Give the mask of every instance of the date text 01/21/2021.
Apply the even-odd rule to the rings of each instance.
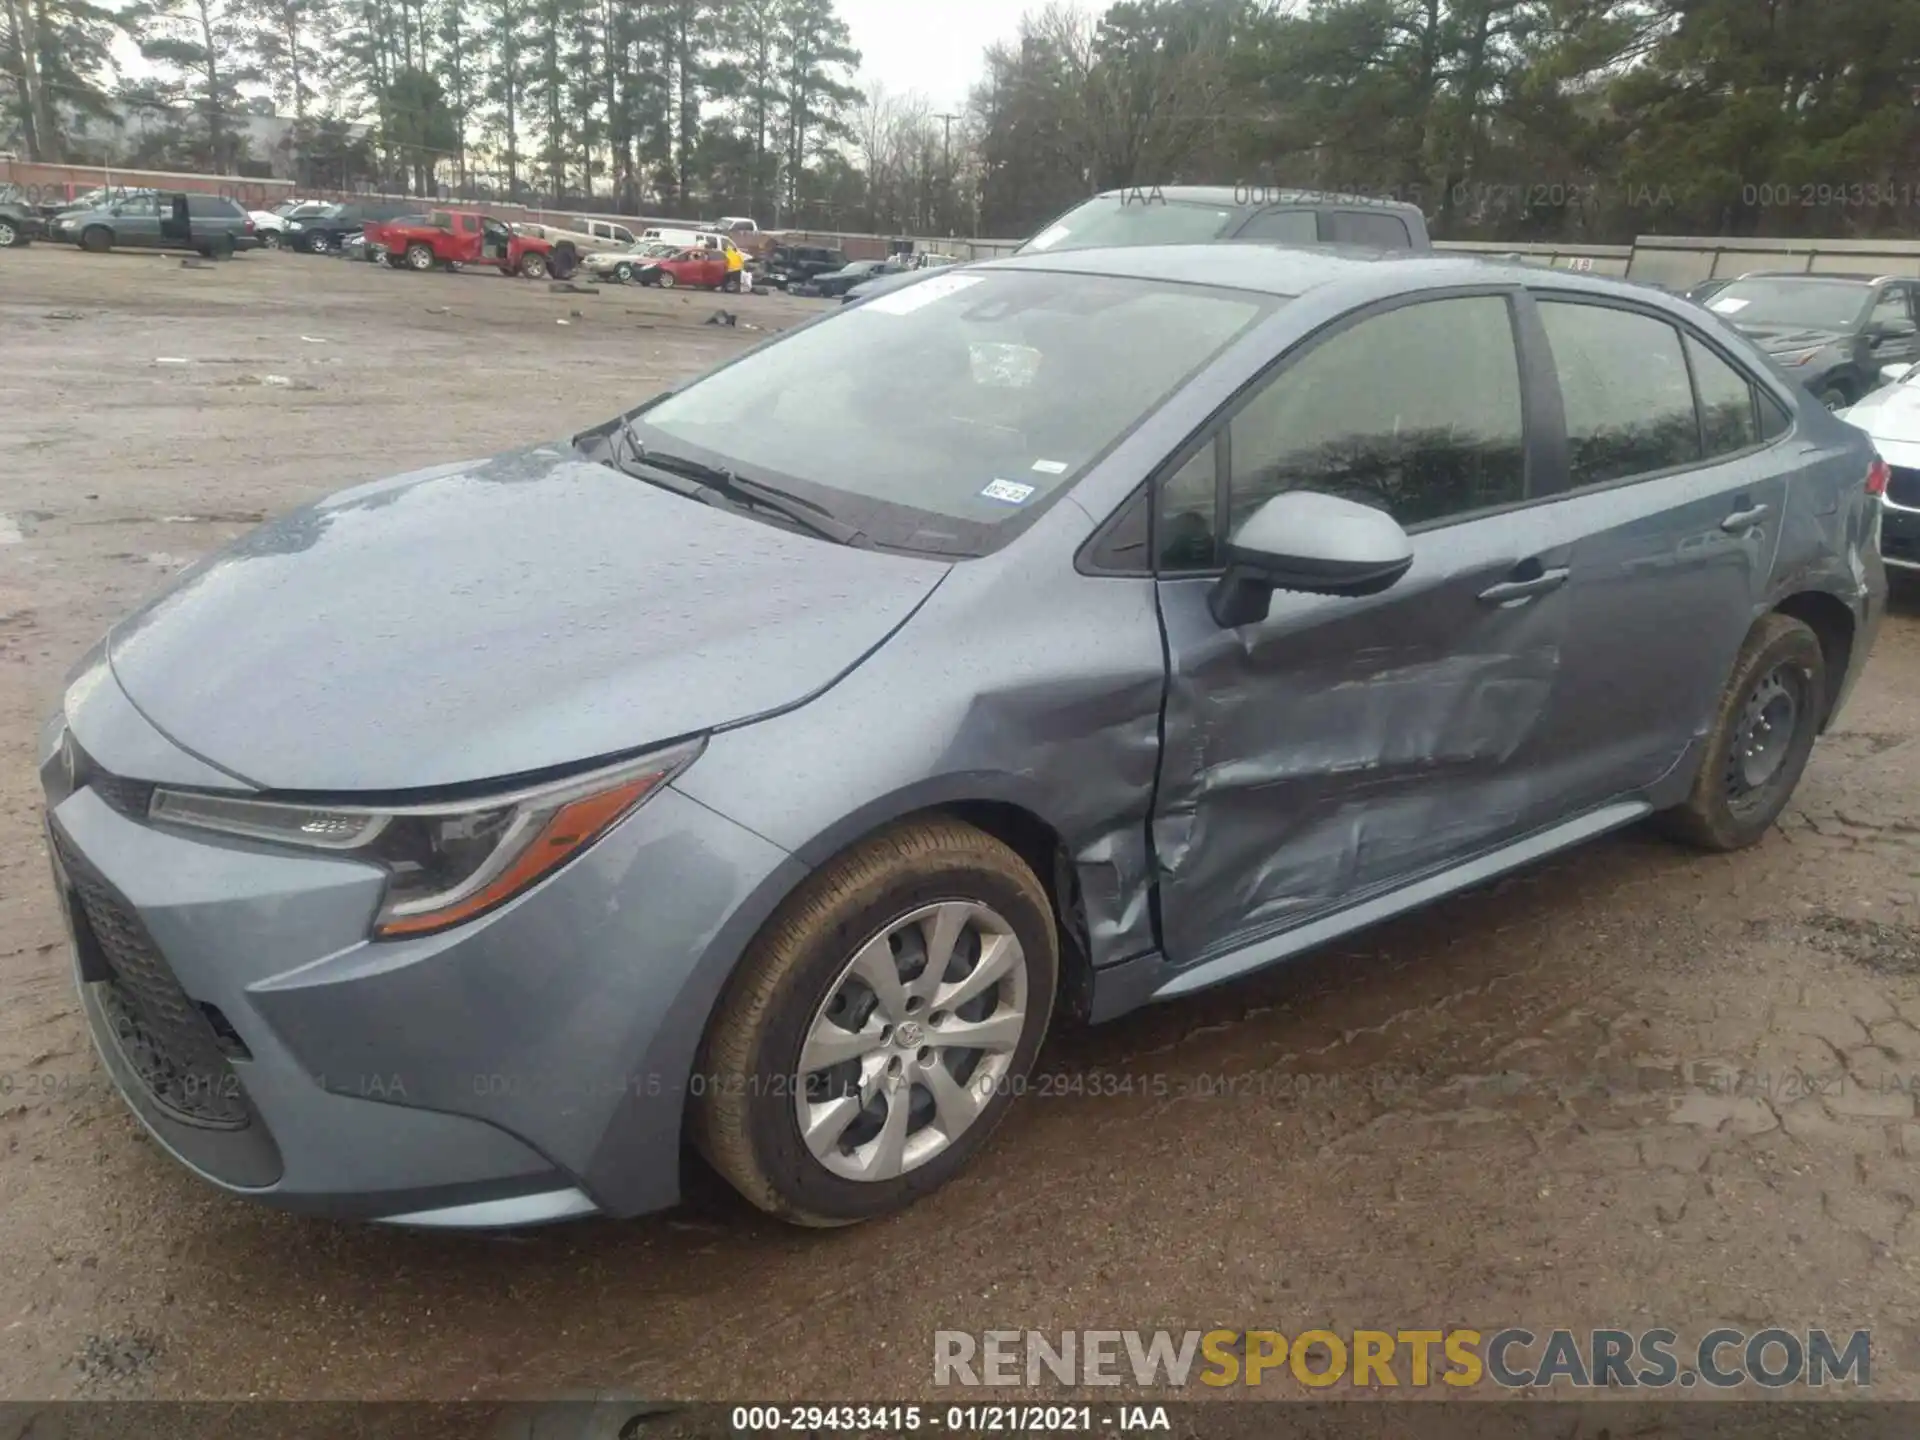
[[[1092,1433],[1095,1429],[1131,1431],[1169,1431],[1172,1427],[1164,1405],[1125,1405],[1098,1408],[1086,1405],[1000,1404],[966,1404],[941,1407],[914,1405],[779,1405],[734,1407],[729,1421],[734,1432],[813,1435],[823,1431],[850,1431],[855,1433],[941,1431],[957,1434],[1002,1433]]]

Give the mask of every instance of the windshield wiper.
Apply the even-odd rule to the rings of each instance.
[[[636,434],[630,420],[623,416],[618,427],[635,457],[641,463],[655,469],[682,476],[745,507],[770,511],[836,543],[853,545],[865,541],[864,531],[832,516],[824,507],[769,485],[740,476],[732,470],[689,457],[650,449]]]

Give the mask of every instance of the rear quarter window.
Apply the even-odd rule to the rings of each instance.
[[[243,213],[237,202],[216,196],[188,194],[188,214],[197,218],[236,218]]]
[[[1380,249],[1410,249],[1414,245],[1407,224],[1400,216],[1381,211],[1343,211],[1324,212],[1320,218],[1321,236],[1328,243],[1348,244]]]

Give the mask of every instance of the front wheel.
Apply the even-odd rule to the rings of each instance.
[[[676,287],[677,281],[672,272],[662,271],[659,275],[657,283],[661,288],[670,289]]]
[[[1843,386],[1836,384],[1829,384],[1817,392],[1817,397],[1822,405],[1831,412],[1835,412],[1846,409],[1853,403]]]
[[[1019,856],[999,840],[957,820],[935,819],[900,826],[859,846],[817,871],[781,907],[744,957],[709,1028],[691,1086],[691,1135],[709,1162],[753,1204],[794,1224],[840,1226],[899,1210],[943,1185],[973,1159],[1024,1084],[1051,1018],[1059,971],[1056,932],[1046,891]]]
[[[1802,621],[1778,613],[1765,616],[1750,632],[1724,690],[1699,771],[1687,801],[1659,817],[1667,830],[1690,844],[1712,851],[1730,851],[1756,844],[1776,820],[1797,787],[1824,719],[1827,692],[1824,654],[1815,633]]]
[[[614,279],[622,285],[630,283],[633,278],[633,269],[631,265],[623,262],[615,266],[613,271]]]
[[[112,248],[113,240],[112,232],[103,226],[90,226],[83,232],[80,242],[83,249],[93,253],[104,253]]]
[[[545,278],[548,272],[547,257],[537,252],[529,252],[522,257],[520,268],[522,275],[529,279],[538,280]]]

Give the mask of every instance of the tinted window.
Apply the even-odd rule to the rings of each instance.
[[[1882,328],[1889,333],[1912,333],[1915,328],[1914,316],[1906,287],[1895,285],[1884,289],[1876,302],[1869,318],[1869,323]]]
[[[1472,297],[1411,304],[1359,323],[1316,346],[1266,384],[1230,422],[1231,526],[1236,529],[1267,499],[1286,490],[1304,489],[1334,494],[1386,510],[1408,526],[1519,501],[1525,496],[1520,379],[1507,302],[1499,297]]]
[[[1265,211],[1254,216],[1233,238],[1244,240],[1258,240],[1288,244],[1315,244],[1319,242],[1318,220],[1314,212],[1307,210]]]
[[[1791,420],[1787,410],[1765,390],[1756,387],[1756,397],[1759,415],[1759,433],[1762,440],[1769,441],[1785,433],[1790,428]]]
[[[1688,336],[1685,343],[1697,390],[1706,456],[1713,457],[1743,449],[1759,441],[1758,396],[1747,378],[1705,345]]]
[[[1067,485],[1231,341],[1283,301],[1264,296],[1085,274],[1003,271],[935,277],[791,332],[672,394],[637,419],[642,440],[657,450],[708,452],[743,470],[814,489],[833,512],[863,526],[876,541],[963,554],[990,545],[998,528]]]
[[[217,196],[190,194],[188,198],[188,211],[191,216],[207,218],[233,218],[241,213],[237,203]]]
[[[1691,386],[1678,332],[1668,323],[1640,314],[1598,305],[1543,301],[1538,308],[1549,340],[1563,398],[1570,449],[1571,482],[1575,487],[1598,484],[1685,464],[1700,459],[1700,439]]]
[[[150,194],[122,201],[114,208],[114,213],[123,217],[153,217],[160,213],[157,197]],[[168,214],[172,213],[169,206]]]
[[[1163,571],[1206,569],[1216,564],[1216,445],[1209,441],[1173,473],[1162,480],[1159,494],[1157,539],[1158,567]]]
[[[1382,211],[1343,211],[1327,212],[1321,216],[1321,237],[1329,243],[1349,244],[1380,249],[1411,249],[1412,241],[1406,223],[1400,216]]]

